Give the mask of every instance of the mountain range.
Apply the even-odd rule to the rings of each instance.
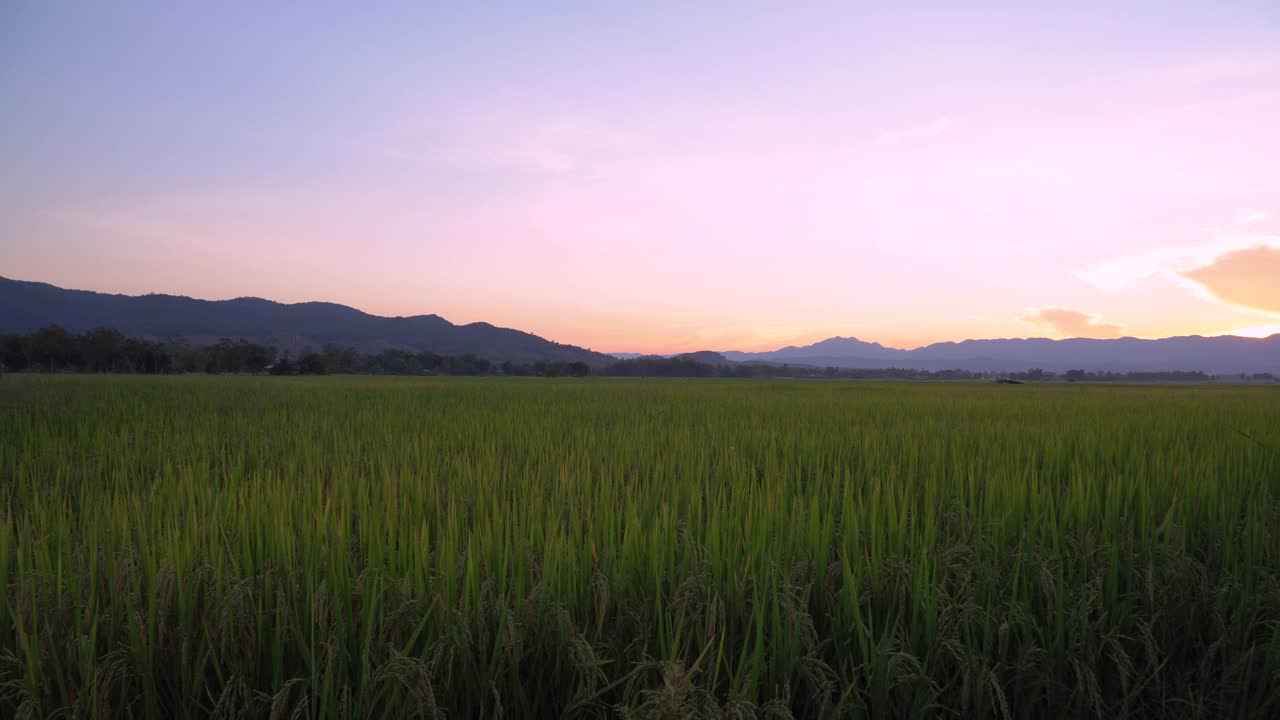
[[[182,337],[194,343],[214,342],[221,338],[242,338],[296,351],[329,343],[355,347],[366,352],[394,348],[454,355],[469,353],[492,360],[525,363],[544,361],[582,361],[596,368],[634,354],[609,355],[555,342],[521,331],[480,323],[456,325],[436,315],[385,318],[342,305],[322,302],[287,304],[251,297],[214,301],[159,294],[132,296],[63,289],[49,284],[0,278],[0,332],[29,332],[55,323],[77,333],[101,326],[116,328],[127,335],[160,339]],[[937,343],[912,350],[896,349],[850,337],[834,337],[806,346],[789,346],[766,352],[733,351],[684,353],[675,357],[709,363],[746,362],[868,369],[892,367],[923,370],[1017,371],[1037,367],[1047,370],[1138,371],[1197,370],[1213,374],[1280,373],[1280,336],[1261,338],[1187,336],[1161,339],[992,339]]]
[[[767,352],[721,352],[728,360],[736,362],[761,362],[863,369],[893,367],[922,370],[1018,371],[1034,367],[1060,372],[1071,369],[1114,372],[1196,370],[1214,374],[1256,373],[1263,372],[1280,373],[1280,334],[1261,339],[1227,336],[1188,336],[1153,339],[1132,338],[1100,339],[1077,338],[1057,340],[1043,338],[966,340],[959,342],[942,342],[911,350],[896,349],[854,338],[836,337],[805,346],[790,346]]]
[[[181,337],[198,344],[215,342],[221,338],[245,339],[296,352],[309,345],[317,349],[328,342],[369,352],[392,348],[452,355],[471,353],[490,360],[529,363],[541,361],[584,362],[597,367],[614,361],[614,357],[575,346],[556,343],[533,334],[483,323],[456,325],[436,315],[389,317],[373,315],[339,304],[320,302],[287,304],[251,297],[214,301],[159,294],[132,296],[63,289],[49,284],[0,278],[0,332],[29,332],[54,323],[76,333],[102,326],[112,327],[129,336],[162,339]]]

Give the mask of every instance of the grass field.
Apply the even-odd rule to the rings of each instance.
[[[8,376],[0,380],[0,710],[4,717],[673,717],[1277,717],[1280,699],[1280,388],[809,382],[484,379]]]

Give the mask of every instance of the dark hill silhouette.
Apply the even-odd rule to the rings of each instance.
[[[344,305],[322,302],[287,304],[251,297],[214,301],[159,294],[132,296],[63,289],[49,284],[0,278],[0,332],[29,332],[54,323],[76,333],[99,327],[112,327],[129,336],[163,339],[181,337],[196,343],[212,342],[224,337],[254,341],[296,351],[308,345],[317,348],[328,342],[369,352],[397,348],[451,355],[471,353],[490,360],[526,363],[542,361],[583,362],[596,367],[614,361],[612,357],[575,346],[559,344],[526,332],[480,323],[455,325],[436,315],[389,317],[372,315]]]

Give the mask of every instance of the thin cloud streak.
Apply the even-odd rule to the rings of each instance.
[[[882,132],[871,144],[878,147],[903,143],[941,136],[949,131],[953,125],[953,118],[943,115],[927,125]]]
[[[1211,264],[1221,257],[1237,251],[1259,246],[1280,248],[1280,238],[1273,235],[1251,235],[1235,233],[1221,233],[1214,241],[1200,245],[1172,248],[1161,248],[1138,254],[1121,256],[1105,260],[1085,270],[1070,270],[1070,274],[1102,290],[1122,290],[1130,288],[1142,281],[1155,277],[1163,277],[1175,280],[1185,278],[1185,273]]]
[[[1238,210],[1235,216],[1235,221],[1236,225],[1245,225],[1271,219],[1272,215],[1268,213],[1259,211],[1252,208],[1243,208]]]

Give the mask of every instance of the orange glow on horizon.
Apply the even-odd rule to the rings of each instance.
[[[1267,326],[1258,326],[1242,328],[1216,333],[1217,336],[1233,336],[1253,338],[1267,338],[1280,333],[1280,325],[1271,325]]]

